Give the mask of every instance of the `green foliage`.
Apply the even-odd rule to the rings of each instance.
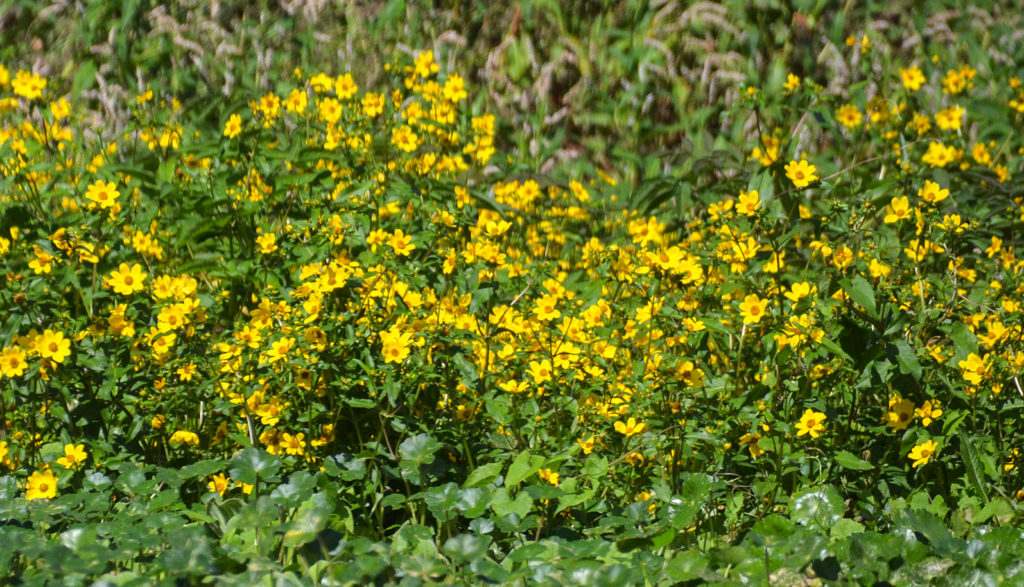
[[[884,12],[823,2],[457,2],[447,10],[403,0],[304,6],[136,2],[45,6],[28,0],[3,9],[0,81],[0,573],[33,583],[627,584],[1010,583],[1020,580],[1022,345],[1021,166],[1024,93],[1014,65],[1020,17],[1000,4]],[[921,88],[905,81],[911,64],[921,68]]]

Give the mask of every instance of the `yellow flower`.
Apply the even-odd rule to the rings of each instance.
[[[275,363],[284,360],[286,360],[289,352],[295,345],[297,339],[290,337],[285,337],[271,343],[271,349],[266,354],[267,361],[270,363]]]
[[[538,361],[531,361],[529,364],[529,373],[532,377],[535,383],[541,384],[552,379],[552,367],[550,361],[546,360]]]
[[[259,252],[264,255],[269,254],[277,250],[276,237],[275,233],[264,233],[256,238],[257,243],[259,246]]]
[[[914,410],[914,405],[912,401],[894,396],[889,401],[889,407],[885,417],[885,423],[887,427],[891,428],[895,431],[901,430],[905,430],[913,420]]]
[[[954,105],[950,107],[942,110],[935,114],[935,120],[940,129],[945,130],[960,130],[963,117],[966,110],[958,105]]]
[[[557,487],[560,481],[558,472],[555,472],[548,468],[538,470],[538,475],[541,479],[541,480],[550,484]]]
[[[937,419],[942,416],[943,411],[940,407],[940,402],[937,400],[928,400],[923,403],[921,407],[915,410],[914,415],[922,420],[922,424],[927,427],[931,424],[933,420]]]
[[[93,202],[91,206],[103,209],[107,209],[115,206],[120,195],[113,182],[106,182],[99,180],[88,186],[85,197]]]
[[[57,479],[50,470],[44,471],[36,471],[29,477],[26,495],[26,500],[43,499],[53,499],[56,495],[57,483]]]
[[[938,450],[938,446],[936,442],[932,440],[929,440],[921,444],[914,446],[907,458],[909,458],[914,461],[912,465],[915,468],[921,465],[927,464],[931,458],[937,454]]]
[[[931,166],[940,168],[944,167],[956,159],[959,153],[957,148],[953,146],[948,147],[939,142],[931,141],[926,152],[922,157],[922,162]]]
[[[736,206],[737,211],[746,216],[750,216],[757,213],[761,205],[761,201],[758,191],[752,190],[749,192],[741,192],[739,195],[739,200]]]
[[[409,346],[411,345],[413,334],[409,332],[405,332],[398,326],[393,326],[392,328],[379,334],[383,345],[383,354],[385,358],[385,363],[401,363],[409,356],[410,352]]]
[[[457,102],[466,99],[468,95],[465,89],[464,81],[462,77],[456,74],[452,74],[446,81],[442,93],[445,98],[452,102]]]
[[[860,125],[862,121],[862,115],[856,105],[846,104],[839,108],[836,114],[836,119],[844,126],[851,129]]]
[[[617,421],[613,424],[616,431],[628,437],[642,433],[646,427],[646,423],[637,423],[634,417],[630,417],[627,422]]]
[[[759,446],[758,442],[762,436],[759,432],[753,434],[747,433],[740,437],[739,442],[741,446],[746,445],[752,458],[756,459],[767,451]]]
[[[337,78],[335,85],[335,91],[338,96],[343,99],[349,99],[358,91],[358,87],[355,83],[351,74],[349,73],[345,73]]]
[[[790,72],[787,76],[787,80],[783,86],[786,91],[792,91],[799,87],[801,83],[800,77]]]
[[[5,377],[11,378],[22,375],[28,366],[25,360],[26,354],[21,348],[17,346],[5,347],[0,354],[0,369]]]
[[[113,289],[116,293],[124,295],[130,295],[135,292],[145,289],[144,281],[148,275],[142,271],[141,265],[135,263],[130,267],[125,263],[121,263],[118,269],[113,272],[104,279],[105,285]]]
[[[209,491],[218,493],[223,497],[224,493],[231,487],[231,479],[222,473],[218,473],[217,475],[212,476],[211,480],[208,484]]]
[[[762,300],[755,294],[751,294],[746,296],[740,306],[744,324],[752,324],[759,323],[764,316],[768,303],[768,299]]]
[[[927,202],[933,204],[937,203],[947,198],[950,193],[948,189],[943,189],[938,183],[931,181],[926,181],[924,187],[918,191],[918,196]]]
[[[796,424],[797,436],[809,435],[813,438],[818,438],[824,429],[824,422],[827,418],[826,414],[808,408],[801,417],[800,421]]]
[[[798,161],[793,160],[785,166],[786,175],[794,184],[798,188],[802,188],[819,179],[816,175],[816,167],[805,160]]]
[[[416,249],[416,245],[412,241],[411,235],[407,235],[402,229],[397,229],[388,239],[387,243],[394,251],[397,256],[408,256],[412,251]]]
[[[44,358],[52,359],[55,363],[62,363],[66,357],[70,354],[70,341],[64,337],[63,333],[54,331],[47,329],[39,337],[36,341],[36,351]]]
[[[23,70],[19,70],[16,75],[14,80],[11,81],[12,88],[15,94],[28,100],[34,100],[40,97],[48,82],[39,75]]]
[[[791,285],[790,290],[783,295],[794,303],[805,297],[815,292],[816,292],[816,287],[811,285],[809,282],[799,282]]]
[[[192,446],[198,446],[199,442],[199,436],[192,432],[183,430],[178,430],[172,434],[169,440],[170,443],[176,445],[184,444]]]
[[[300,456],[304,454],[304,448],[307,444],[304,440],[304,433],[300,433],[293,435],[286,432],[282,434],[282,437],[279,446],[285,450],[287,454],[292,455]]]
[[[237,114],[231,114],[225,125],[224,132],[224,136],[229,139],[234,139],[242,132],[242,122],[241,117]]]
[[[416,150],[418,146],[418,137],[410,126],[404,125],[393,129],[391,144],[406,152],[411,152]]]
[[[68,469],[77,469],[82,465],[87,457],[87,453],[84,448],[83,444],[73,445],[75,444],[67,444],[64,448],[64,452],[65,456],[58,459],[57,463]]]
[[[537,300],[532,312],[536,319],[542,321],[548,321],[559,318],[562,313],[557,309],[558,297],[553,295],[544,295]]]
[[[905,88],[913,92],[918,90],[923,85],[926,80],[921,70],[916,65],[905,69],[901,68],[899,71],[902,83]]]
[[[583,452],[587,455],[591,454],[594,449],[596,444],[597,438],[596,436],[591,436],[585,440],[581,438],[577,440],[578,445],[580,446]]]
[[[974,353],[970,353],[966,360],[958,362],[958,367],[962,369],[962,375],[963,379],[974,385],[978,385],[988,375],[989,369],[988,360],[990,356],[986,354],[983,358]]]
[[[888,224],[892,224],[910,217],[911,211],[908,197],[903,196],[892,199],[886,209],[886,214],[883,221]]]

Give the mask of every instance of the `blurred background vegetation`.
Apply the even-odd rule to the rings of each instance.
[[[359,84],[372,88],[396,53],[429,48],[449,70],[460,72],[476,91],[476,109],[499,115],[502,148],[521,157],[534,173],[545,173],[561,162],[600,169],[636,187],[654,176],[715,175],[746,156],[739,146],[750,143],[755,125],[749,112],[733,109],[747,86],[757,86],[770,95],[781,95],[788,72],[817,82],[835,96],[881,82],[858,57],[861,39],[866,36],[871,47],[905,63],[921,62],[934,54],[960,57],[983,71],[986,61],[1014,61],[1021,52],[1022,15],[1015,2],[988,0],[966,3],[947,0],[868,2],[813,0],[727,0],[692,2],[673,0],[533,0],[504,3],[474,0],[448,2],[287,0],[253,2],[110,0],[8,0],[0,11],[1,60],[11,69],[30,68],[48,77],[65,79],[70,92],[85,96],[95,111],[97,134],[119,133],[135,96],[151,88],[158,96],[178,98],[185,108],[202,104],[212,125],[221,125],[224,116],[293,76],[297,67],[307,74],[352,72]],[[204,99],[211,95],[233,96],[235,103]]]

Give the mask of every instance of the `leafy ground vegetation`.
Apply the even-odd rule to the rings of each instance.
[[[531,583],[554,584],[994,584],[1020,580],[1024,369],[1021,230],[1022,15],[1000,4],[910,11],[826,10],[825,3],[527,2],[499,8],[464,1],[444,10],[394,2],[328,7],[312,3],[251,6],[24,2],[4,10],[0,97],[0,572],[10,583],[198,584]]]

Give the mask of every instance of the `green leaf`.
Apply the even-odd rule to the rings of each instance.
[[[464,561],[474,561],[485,557],[491,542],[491,538],[487,536],[479,536],[471,534],[460,534],[447,540],[442,547],[442,552],[447,555],[457,560]]]
[[[911,345],[907,341],[900,339],[895,344],[898,351],[897,360],[902,373],[913,376],[916,380],[920,380],[922,376],[922,367]]]
[[[537,472],[543,465],[546,460],[542,457],[533,455],[528,451],[522,451],[516,458],[509,467],[505,480],[505,487],[515,487],[523,480]]]
[[[429,511],[440,521],[446,521],[453,518],[456,512],[456,505],[459,499],[458,486],[454,483],[449,482],[440,487],[432,487],[427,490],[424,495],[424,501]]]
[[[532,506],[532,501],[529,495],[525,492],[519,492],[514,500],[509,495],[506,489],[503,487],[496,490],[492,497],[491,506],[492,510],[499,516],[504,516],[510,514],[515,514],[521,518],[525,518]]]
[[[837,490],[830,485],[823,488],[813,488],[800,491],[791,498],[790,505],[790,517],[793,522],[824,532],[842,518],[843,508],[842,498]]]
[[[487,485],[494,481],[500,473],[503,467],[502,463],[495,462],[482,465],[476,468],[467,478],[462,487],[466,488],[471,487],[478,487]]]
[[[858,457],[847,451],[841,450],[835,452],[835,462],[845,469],[852,470],[870,470],[874,468],[874,466],[868,462]]]
[[[978,448],[978,437],[974,436],[960,436],[960,446],[961,454],[967,477],[976,495],[982,499],[986,505],[989,501],[987,486],[985,479],[984,470]]]
[[[280,458],[261,449],[253,447],[249,447],[244,449],[232,459],[229,465],[229,475],[235,481],[252,485],[256,483],[258,478],[265,480],[272,479],[283,464]]]
[[[876,305],[875,294],[872,285],[863,276],[857,275],[850,280],[842,279],[840,284],[853,301],[864,310],[871,318],[878,319],[878,315]]]
[[[399,456],[405,462],[417,465],[425,465],[431,463],[434,459],[434,454],[442,448],[442,444],[428,434],[422,433],[405,439],[399,446]]]
[[[864,525],[849,518],[842,518],[833,525],[830,530],[830,536],[835,539],[845,539],[854,534],[862,532],[866,529]]]
[[[189,479],[196,477],[204,477],[222,471],[224,467],[224,462],[219,460],[211,460],[199,461],[181,468],[179,472],[182,478]]]

